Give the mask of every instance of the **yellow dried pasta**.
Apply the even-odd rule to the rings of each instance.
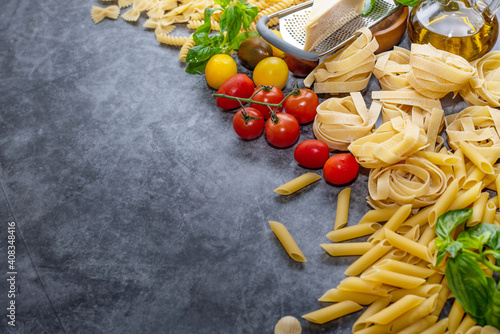
[[[360,35],[352,44],[347,47],[328,57],[320,64],[303,80],[306,87],[310,87],[314,83],[314,91],[317,93],[328,93],[333,94],[354,92],[363,90],[368,85],[375,63],[376,58],[374,54],[378,47],[378,43],[368,28],[362,28],[358,31]]]
[[[121,16],[125,21],[132,22],[136,22],[139,18],[142,12],[146,11],[149,8],[150,4],[148,0],[134,0],[132,6],[132,8],[130,9]]]
[[[417,151],[425,148],[427,144],[427,138],[424,131],[414,124],[409,120],[404,120],[400,117],[396,117],[381,125],[375,132],[370,134],[355,141],[349,145],[348,149],[357,159],[362,166],[368,168],[379,168],[391,165],[405,159]]]
[[[406,77],[411,68],[409,64],[410,58],[410,51],[401,47],[395,46],[393,50],[387,51],[378,55],[374,68],[373,73],[379,81],[380,85],[383,90],[396,90],[406,88],[410,88],[410,85]]]
[[[182,46],[178,57],[181,62],[185,62],[186,61],[186,57],[189,50],[190,49],[196,45],[193,39],[193,35],[191,35]]]
[[[105,18],[116,19],[119,17],[120,13],[120,8],[115,5],[111,5],[113,6],[104,7],[92,6],[91,11],[91,17],[95,24],[99,23],[100,22]]]
[[[189,20],[187,24],[187,28],[190,29],[195,30],[205,22],[202,20]],[[216,20],[211,20],[211,29],[213,30],[220,31],[220,27],[219,22],[215,21]]]
[[[316,138],[326,143],[331,150],[346,150],[349,145],[354,141],[370,133],[374,126],[379,116],[381,108],[380,104],[376,102],[372,103],[370,109],[367,108],[361,93],[355,92],[344,98],[330,98],[320,104],[317,108],[317,113],[313,125],[313,130]]]
[[[173,36],[161,34],[156,36],[158,41],[163,44],[174,46],[183,46],[189,39],[189,37],[179,36]]]
[[[412,44],[411,47],[410,61],[411,69],[407,74],[407,78],[411,86],[422,95],[431,98],[442,98],[451,92],[458,93],[476,73],[476,69],[465,59],[462,57],[445,51],[439,50],[429,44],[424,45],[418,44]]]
[[[460,92],[460,94],[464,100],[466,102],[470,105],[481,106],[489,105],[491,107],[500,107],[500,51],[491,51],[479,59],[474,61],[471,63],[475,68],[477,72],[475,77],[467,83]]]

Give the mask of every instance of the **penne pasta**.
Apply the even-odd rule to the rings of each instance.
[[[476,323],[469,315],[465,315],[455,332],[455,334],[465,334],[469,329],[473,327]]]
[[[354,276],[358,275],[378,260],[384,255],[391,250],[392,246],[385,240],[383,240],[368,251],[359,258],[348,267],[345,272],[345,276]]]
[[[464,208],[476,201],[479,196],[481,192],[482,186],[482,182],[478,182],[468,190],[461,192],[458,193],[457,196],[448,208],[448,210],[452,210]]]
[[[402,330],[397,333],[399,334],[419,334],[437,322],[438,317],[433,315],[430,315],[426,317],[422,319],[421,319]]]
[[[396,207],[391,207],[379,209],[374,209],[367,212],[361,219],[358,224],[371,223],[376,223],[385,222],[389,220],[397,211],[399,208],[399,206],[394,206]]]
[[[427,283],[413,289],[397,289],[388,293],[392,297],[391,301],[394,302],[402,298],[407,295],[414,295],[422,297],[427,298],[439,292],[442,288],[441,284],[427,284]]]
[[[269,224],[274,233],[288,254],[292,259],[298,262],[306,262],[306,259],[302,252],[289,232],[284,225],[278,222],[273,221],[269,221]]]
[[[351,188],[344,188],[338,195],[337,200],[336,217],[334,226],[334,230],[340,229],[346,225],[348,221],[348,217],[349,207],[350,200]]]
[[[443,165],[452,166],[458,163],[459,163],[460,159],[454,155],[428,151],[420,151],[416,153],[414,155],[424,158],[437,165]]]
[[[376,295],[358,292],[335,289],[335,288],[327,291],[323,296],[318,299],[318,301],[323,302],[339,302],[349,300],[353,301],[361,305],[368,305],[372,303],[380,297]]]
[[[377,223],[369,223],[365,224],[360,224],[341,228],[330,232],[325,236],[329,239],[335,242],[339,242],[353,239],[361,237],[372,234],[380,229],[381,225]]]
[[[319,245],[330,255],[333,256],[349,256],[362,255],[369,251],[369,250],[375,246],[369,242],[353,242],[351,243],[346,243],[324,244]]]
[[[343,290],[371,294],[379,296],[388,296],[388,292],[383,288],[381,283],[377,282],[368,281],[363,279],[359,277],[347,277],[341,281],[337,288]]]
[[[394,232],[387,230],[386,234],[388,242],[393,246],[406,252],[417,257],[430,263],[434,263],[433,257],[431,252],[430,252],[429,248],[416,242],[406,238]]]
[[[388,220],[384,226],[384,228],[379,230],[370,237],[369,236],[368,241],[373,242],[377,242],[385,238],[385,230],[387,229],[392,231],[396,231],[408,217],[411,213],[412,207],[411,203],[400,207],[392,217]]]
[[[404,274],[420,278],[426,278],[432,275],[435,271],[431,269],[417,266],[400,261],[392,260],[382,260],[373,266],[373,268],[378,269],[382,269],[393,272],[398,273]]]
[[[422,332],[419,334],[442,334],[446,331],[448,324],[448,318],[444,318],[442,319],[433,325]],[[450,333],[454,333],[452,332],[450,331]]]
[[[386,296],[384,297],[380,297],[369,306],[355,322],[352,329],[353,333],[360,331],[363,329],[368,328],[371,323],[367,322],[366,319],[372,315],[380,311],[388,306],[391,301],[391,297]]]
[[[488,174],[493,174],[494,170],[491,162],[486,159],[474,146],[469,143],[465,141],[461,141],[459,144],[462,151],[464,155],[478,167],[483,173]]]
[[[467,176],[466,171],[464,157],[462,151],[459,149],[454,152],[454,155],[460,160],[455,164],[453,166],[454,173],[455,175],[455,179],[457,179],[459,188],[461,188],[463,185],[465,181]]]
[[[484,211],[484,213],[482,219],[482,223],[493,224],[495,219],[495,216],[497,208],[496,201],[490,200],[486,203],[486,205]]]
[[[363,308],[362,306],[352,301],[344,301],[337,303],[306,314],[301,317],[311,322],[319,324],[323,324],[351,313],[357,312]]]
[[[381,325],[386,325],[394,321],[394,320],[408,311],[422,304],[425,299],[421,297],[410,295],[408,295],[392,304],[367,318],[366,321]]]
[[[322,177],[316,173],[308,172],[282,185],[274,190],[277,193],[281,195],[288,195],[292,194],[301,189],[321,179]]]
[[[455,333],[460,324],[461,323],[464,316],[465,312],[462,307],[458,302],[459,301],[455,300],[450,310],[448,317],[448,326],[450,333]]]
[[[390,271],[382,269],[374,269],[367,271],[361,275],[361,278],[366,280],[378,282],[389,285],[401,288],[408,289],[412,289],[417,287],[425,283],[425,279],[408,275]]]
[[[412,324],[425,317],[431,314],[432,310],[435,308],[438,295],[437,293],[429,297],[425,301],[415,308],[409,311],[398,318],[393,322],[391,328],[393,332],[398,332],[406,328]]]
[[[489,197],[489,194],[486,192],[482,192],[479,196],[479,197],[474,203],[472,207],[472,214],[470,218],[468,220],[466,224],[468,226],[472,226],[476,225],[480,222],[482,221],[483,216],[485,209],[485,207]]]
[[[456,197],[459,189],[459,181],[460,180],[456,179],[450,183],[447,188],[443,194],[436,202],[432,207],[429,213],[428,217],[429,225],[433,227],[437,221],[437,218],[447,210]]]

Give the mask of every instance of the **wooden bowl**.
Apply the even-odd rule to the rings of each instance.
[[[383,20],[373,27],[371,29],[373,35],[377,40],[379,47],[375,53],[380,53],[386,51],[390,49],[400,41],[404,34],[406,30],[407,24],[407,19],[409,11],[407,6],[402,6],[388,17]]]

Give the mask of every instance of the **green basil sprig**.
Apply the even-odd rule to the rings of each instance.
[[[482,223],[464,230],[455,241],[452,235],[456,227],[465,222],[472,214],[472,209],[450,210],[439,217],[435,229],[437,236],[435,247],[438,252],[436,265],[440,263],[448,252],[451,257],[447,260],[445,272],[449,287],[456,299],[468,315],[481,326],[489,325],[500,329],[500,292],[497,284],[493,278],[485,275],[479,264],[480,263],[494,271],[500,272],[500,267],[489,262],[485,256],[491,255],[500,261],[500,228],[494,225]]]
[[[376,0],[365,0],[364,3],[364,7],[362,11],[362,16],[365,16],[369,14],[376,2]],[[394,0],[404,6],[413,7],[420,1],[418,0]]]
[[[249,31],[250,25],[258,13],[258,8],[242,0],[214,0],[215,3],[221,6],[221,9],[206,8],[204,12],[204,23],[196,29],[193,35],[193,39],[196,45],[188,51],[186,58],[187,66],[185,72],[192,74],[202,74],[209,59],[216,54],[230,54],[232,50],[238,50],[241,43],[249,37],[258,36],[258,32]],[[219,24],[220,26],[220,32],[211,35],[211,19],[213,12],[222,11]],[[243,27],[246,31],[240,32]]]

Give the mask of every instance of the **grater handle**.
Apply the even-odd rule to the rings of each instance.
[[[315,61],[319,59],[319,55],[313,52],[309,52],[298,48],[286,42],[275,34],[269,29],[265,26],[269,21],[269,16],[262,16],[257,23],[257,30],[262,37],[269,43],[278,49],[294,57],[302,59],[311,61]]]

